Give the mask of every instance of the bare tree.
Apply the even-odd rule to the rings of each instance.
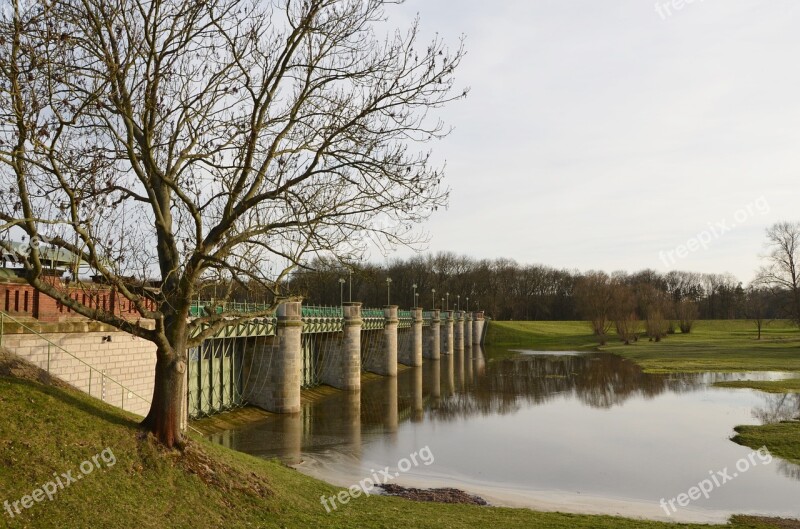
[[[595,272],[591,271],[580,277],[575,286],[576,303],[579,311],[585,319],[589,321],[594,335],[598,337],[601,345],[605,345],[610,329],[613,324],[612,313],[614,304],[612,279],[604,272]]]
[[[779,297],[785,300],[784,306],[786,314],[798,325],[800,325],[800,222],[779,222],[767,229],[767,246],[768,252],[764,259],[766,263],[759,272],[755,283],[768,287]]]
[[[441,173],[415,145],[449,133],[430,113],[467,92],[453,92],[453,75],[464,53],[460,46],[451,52],[440,39],[420,44],[416,22],[407,32],[378,34],[388,0],[287,0],[282,4],[252,0],[67,0],[30,4],[12,0],[12,10],[0,20],[0,223],[0,246],[11,252],[11,240],[20,236],[71,252],[90,267],[92,274],[130,302],[149,326],[74,299],[65,283],[45,276],[40,251],[35,244],[18,256],[31,285],[75,312],[154,342],[158,348],[153,404],[143,424],[168,446],[181,443],[180,416],[188,349],[224,327],[260,314],[216,313],[189,319],[192,295],[203,285],[220,284],[224,300],[233,286],[259,285],[272,294],[271,305],[285,298],[284,279],[311,253],[346,260],[362,253],[367,233],[387,244],[412,244],[417,238],[414,226],[447,201]]]
[[[763,327],[768,323],[768,315],[770,304],[770,300],[771,294],[768,289],[751,285],[746,292],[745,305],[745,316],[749,319],[757,326],[757,339],[761,340]]]
[[[688,299],[684,299],[675,303],[675,314],[679,322],[680,331],[684,334],[689,334],[691,331],[698,316],[699,312],[696,302]]]

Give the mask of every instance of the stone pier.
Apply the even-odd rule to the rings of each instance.
[[[463,311],[455,311],[454,334],[454,349],[457,351],[463,351],[465,347],[465,339],[464,332],[465,330],[464,313]]]
[[[452,355],[455,349],[454,338],[454,311],[448,310],[444,312],[445,316],[444,327],[444,347],[443,354]]]
[[[393,377],[397,375],[398,349],[398,306],[392,305],[384,307],[384,314],[385,322],[383,331],[383,347],[368,358],[364,367],[364,370],[381,375]]]
[[[425,359],[438,360],[440,359],[441,349],[441,342],[440,325],[441,323],[439,310],[433,310],[429,327],[423,329],[424,338],[423,341],[423,355]]]
[[[421,308],[411,308],[412,318],[412,328],[403,332],[411,332],[411,340],[404,340],[404,346],[398,350],[398,362],[407,366],[416,367],[422,366],[423,356],[423,320]]]
[[[343,329],[341,345],[338,351],[334,351],[334,357],[328,362],[324,362],[325,368],[322,372],[320,378],[321,382],[336,388],[351,391],[359,391],[361,386],[361,330],[362,326],[361,311],[361,303],[343,303]]]
[[[267,373],[266,383],[252,386],[260,388],[250,393],[249,398],[251,403],[269,411],[277,413],[298,413],[301,409],[302,360],[301,355],[301,336],[303,327],[300,302],[288,302],[279,305],[277,310],[276,347],[274,351],[269,348],[264,348],[252,353],[259,355],[265,355],[272,354],[271,367]]]
[[[464,333],[464,340],[466,348],[471,348],[473,340],[473,318],[472,313],[466,312],[465,318]]]
[[[473,334],[472,343],[475,345],[482,345],[483,331],[485,322],[484,317],[484,311],[474,312],[473,330]]]

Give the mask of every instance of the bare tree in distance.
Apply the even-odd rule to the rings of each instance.
[[[768,228],[766,233],[767,237],[766,245],[768,252],[763,258],[767,263],[760,268],[755,283],[770,288],[775,295],[785,299],[784,305],[786,314],[793,320],[796,325],[800,325],[800,222],[779,222]]]
[[[745,316],[755,324],[757,329],[757,340],[761,340],[763,327],[769,323],[768,318],[770,303],[771,292],[766,288],[751,285],[746,292],[745,305],[744,303]]]
[[[285,297],[284,280],[310,255],[326,255],[346,262],[363,253],[365,231],[389,244],[414,244],[418,233],[415,226],[448,201],[440,168],[431,165],[429,152],[414,147],[450,132],[434,115],[437,108],[468,93],[454,90],[453,75],[464,54],[462,45],[451,51],[439,38],[422,44],[416,21],[408,31],[381,35],[376,28],[385,21],[387,0],[287,0],[282,3],[247,0],[61,0],[38,4],[12,0],[12,9],[0,21],[0,248],[12,252],[11,240],[20,236],[71,252],[91,268],[91,273],[131,303],[146,325],[73,298],[64,284],[46,276],[39,247],[18,256],[30,284],[71,310],[153,342],[158,350],[152,406],[143,423],[165,446],[181,445],[180,418],[188,349],[224,327],[271,311]],[[189,319],[190,302],[199,287],[220,284],[223,301],[233,287],[257,286],[273,295],[261,314],[225,313]]]
[[[675,303],[675,315],[678,320],[681,333],[686,334],[690,333],[698,317],[699,311],[696,302],[688,299],[684,299]]]
[[[589,271],[577,280],[574,292],[579,312],[590,324],[593,333],[599,340],[601,345],[605,345],[613,323],[612,315],[614,307],[614,289],[611,278],[604,272]]]

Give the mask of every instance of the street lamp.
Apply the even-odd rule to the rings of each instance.
[[[470,310],[469,297],[466,297],[467,308],[467,312],[471,311]]]
[[[432,296],[432,310],[435,310],[435,296],[436,290],[432,288],[431,290]]]
[[[449,297],[450,293],[448,291],[446,294],[446,310],[449,311]]]
[[[352,302],[352,268],[348,268],[349,280],[349,302]]]
[[[388,276],[386,280],[387,286],[387,306],[390,305],[390,289],[392,281],[393,280],[389,277]]]
[[[415,282],[412,286],[413,292],[413,296],[414,308],[418,307],[417,306],[417,295],[416,291],[417,289],[417,285]]]
[[[457,311],[460,311],[460,295],[457,295]]]
[[[340,305],[344,306],[343,305],[343,291],[346,280],[343,278],[339,278],[340,290]]]
[[[445,299],[443,296],[441,299],[441,305],[439,306],[444,307],[445,305]]]

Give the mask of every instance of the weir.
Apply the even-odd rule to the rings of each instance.
[[[440,359],[484,342],[485,320],[482,312],[445,311],[416,308],[401,310],[395,305],[378,309],[362,308],[361,303],[345,303],[340,307],[303,306],[299,301],[279,305],[274,317],[260,317],[224,328],[199,346],[189,350],[186,386],[186,414],[193,418],[208,416],[250,404],[273,412],[291,414],[300,411],[301,389],[325,385],[357,394],[360,390],[362,373],[369,372],[388,377],[397,377],[399,365],[416,368],[429,361],[438,366]],[[141,415],[147,412],[153,388],[155,348],[151,343],[94,322],[72,319],[39,325],[45,334],[21,322],[20,317],[37,320],[31,316],[0,311],[0,345],[92,395],[112,404]],[[264,305],[232,304],[228,309],[237,312],[264,312]],[[195,302],[190,312],[191,317],[198,317],[216,303]],[[56,306],[56,314],[62,319],[64,311]]]
[[[443,326],[439,310],[425,311],[420,307],[404,311],[395,306],[387,306],[381,309],[362,308],[361,303],[346,303],[336,308],[304,307],[297,301],[279,306],[277,319],[263,321],[259,328],[263,335],[253,336],[254,328],[248,328],[249,335],[240,339],[226,337],[207,340],[200,349],[204,354],[190,355],[189,374],[189,416],[197,418],[247,404],[251,404],[276,413],[294,413],[300,409],[301,389],[324,385],[351,392],[360,392],[362,372],[369,372],[388,377],[396,377],[399,365],[421,367],[424,360],[438,361],[442,354],[450,355],[483,342],[483,328],[478,329],[478,322],[484,322],[482,312],[473,313],[445,311]]]

